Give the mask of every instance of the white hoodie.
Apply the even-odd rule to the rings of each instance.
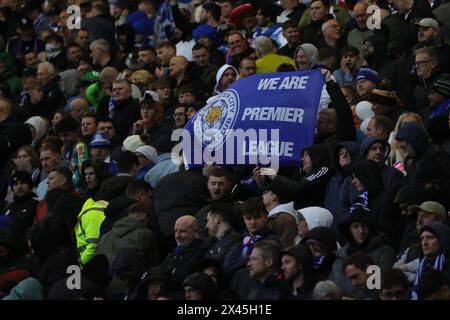
[[[224,89],[220,88],[220,80],[226,70],[230,68],[236,73],[236,80],[237,80],[239,76],[239,72],[236,69],[236,68],[231,65],[227,64],[225,64],[217,71],[216,76],[216,84],[214,88],[213,94],[217,95],[223,92],[223,90]]]
[[[300,215],[303,216],[306,221],[309,230],[313,229],[313,228],[322,226],[323,227],[332,227],[334,217],[330,211],[324,208],[320,207],[307,207],[298,210],[297,222],[299,222]]]

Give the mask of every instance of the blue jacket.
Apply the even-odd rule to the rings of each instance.
[[[159,155],[157,164],[146,173],[144,179],[147,182],[154,188],[159,180],[164,177],[179,170],[179,165],[173,163],[171,159],[171,153],[165,153],[160,155]]]

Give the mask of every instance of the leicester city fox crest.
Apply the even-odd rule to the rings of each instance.
[[[200,142],[205,147],[211,149],[219,148],[225,142],[227,135],[229,129],[233,129],[239,110],[239,97],[235,90],[227,90],[214,98],[203,108],[196,114],[193,120],[193,127],[196,140]]]

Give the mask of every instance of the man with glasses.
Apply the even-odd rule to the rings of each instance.
[[[415,55],[415,62],[414,64],[419,82],[416,86],[414,90],[414,100],[415,108],[421,115],[425,116],[426,111],[429,107],[428,97],[431,93],[431,88],[432,84],[436,81],[440,73],[438,60],[438,56],[437,52],[434,48],[430,47],[424,47],[416,50]]]
[[[322,33],[322,38],[319,44],[318,48],[319,50],[325,48],[331,48],[335,52],[336,56],[339,54],[340,48],[342,48],[343,41],[341,41],[342,35],[341,27],[336,19],[330,19],[323,23],[321,27]]]

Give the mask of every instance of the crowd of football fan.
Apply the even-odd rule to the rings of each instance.
[[[0,297],[6,300],[87,299],[121,300],[284,299],[450,299],[450,133],[450,3],[446,0],[311,0],[252,1],[152,0],[0,0]],[[172,131],[182,128],[211,97],[222,93],[234,82],[258,73],[320,70],[325,80],[318,109],[314,143],[302,151],[301,167],[281,167],[278,173],[269,175],[259,167],[210,164],[186,170],[181,155],[172,153]]]

